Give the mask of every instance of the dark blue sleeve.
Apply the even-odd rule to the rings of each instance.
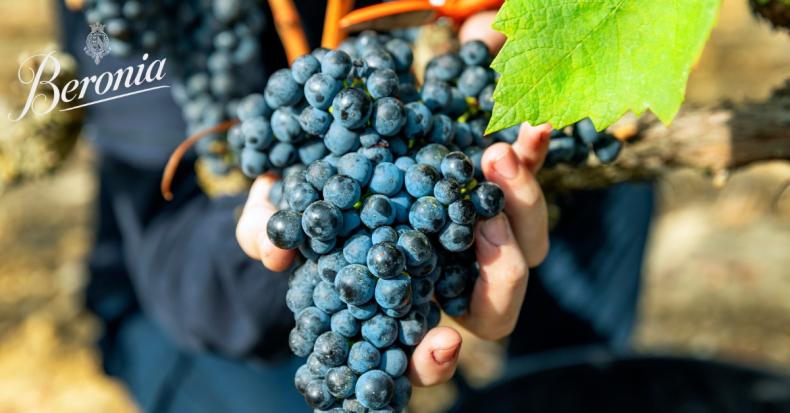
[[[132,274],[133,282],[144,309],[182,344],[189,349],[215,351],[226,355],[242,357],[252,355],[269,356],[286,347],[286,338],[293,319],[284,302],[288,278],[287,274],[268,272],[259,261],[247,257],[237,243],[235,237],[235,210],[241,203],[241,198],[226,198],[213,200],[200,196],[181,206],[175,211],[160,214],[144,230]]]

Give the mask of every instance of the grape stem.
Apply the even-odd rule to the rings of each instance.
[[[224,132],[240,122],[238,119],[233,119],[221,123],[212,127],[199,131],[188,137],[177,146],[170,156],[163,172],[160,188],[163,198],[168,201],[173,200],[173,195],[171,191],[171,185],[179,164],[185,153],[198,141],[206,136],[216,133]]]

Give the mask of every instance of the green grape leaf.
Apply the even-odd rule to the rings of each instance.
[[[525,121],[535,124],[548,122],[559,128],[589,116],[599,130],[611,125],[630,109],[639,115],[649,108],[663,123],[669,123],[677,113],[683,100],[690,68],[699,56],[718,14],[720,0],[507,0],[497,14],[493,27],[507,36],[507,41],[491,65],[501,76],[494,94],[495,104],[488,131],[493,132]]]

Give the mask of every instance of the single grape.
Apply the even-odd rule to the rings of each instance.
[[[349,352],[348,361],[348,365],[356,374],[362,374],[376,368],[380,365],[381,355],[378,349],[367,341],[362,340],[353,344]]]
[[[301,227],[302,218],[298,212],[287,210],[280,210],[272,215],[269,220],[267,226],[267,235],[274,245],[283,249],[290,249],[295,248],[301,244],[304,240],[304,234]]]
[[[375,280],[364,265],[354,264],[350,264],[339,271],[335,279],[334,285],[341,299],[347,304],[359,306],[367,303],[373,298],[375,290]],[[353,310],[349,307],[349,309],[356,318]]]
[[[493,183],[487,182],[483,182],[474,189],[471,193],[471,200],[478,215],[485,218],[490,218],[501,212],[504,208],[505,201],[503,192],[499,186]]]

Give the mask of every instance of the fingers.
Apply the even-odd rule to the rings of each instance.
[[[486,179],[499,185],[505,193],[505,211],[512,226],[512,231],[525,257],[529,267],[537,266],[544,259],[548,249],[548,235],[547,208],[542,191],[537,181],[525,163],[521,161],[515,151],[510,145],[503,143],[498,143],[488,148],[484,154],[481,162],[483,171]],[[543,158],[537,154],[525,152],[524,156],[531,156],[535,158]]]
[[[455,330],[449,327],[437,327],[430,330],[415,349],[411,357],[408,374],[412,384],[419,386],[431,386],[448,381],[454,373],[457,367],[458,357],[462,342],[460,334]]]
[[[491,27],[497,11],[485,11],[474,15],[467,19],[462,26],[459,32],[459,38],[462,43],[467,41],[476,40],[480,40],[486,43],[492,55],[496,54],[504,44],[506,37]]]
[[[527,123],[523,123],[520,128],[518,138],[512,145],[515,152],[519,159],[526,165],[530,172],[534,175],[539,171],[543,164],[548,150],[552,128],[549,124],[544,124],[537,126],[532,126]]]
[[[528,276],[528,267],[520,247],[513,233],[507,217],[502,213],[492,218],[480,222],[476,229],[476,253],[480,269],[480,275],[477,280],[471,297],[469,314],[457,320],[476,335],[487,340],[498,340],[510,334],[515,327],[526,292]]]
[[[285,250],[278,248],[271,243],[266,233],[266,227],[269,219],[276,210],[268,200],[269,190],[278,177],[270,174],[259,176],[251,187],[248,198],[238,222],[236,230],[237,240],[243,251],[252,258],[260,259],[267,268],[275,272],[283,271],[289,267],[295,256],[295,250]]]

